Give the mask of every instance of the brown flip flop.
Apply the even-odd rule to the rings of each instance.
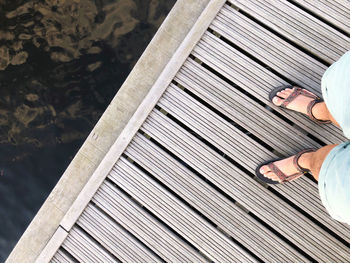
[[[301,88],[297,87],[290,86],[292,85],[283,85],[285,86],[280,86],[273,89],[269,94],[269,99],[272,103],[272,99],[276,96],[278,92],[282,91],[288,88],[292,89],[294,88],[294,90],[284,101],[280,106],[280,107],[285,108],[287,108],[287,105],[293,101],[294,99],[300,95],[304,95],[305,96],[314,99],[308,104],[307,109],[307,114],[311,120],[312,120],[317,123],[322,124],[327,124],[332,122],[329,120],[322,120],[316,119],[312,113],[312,109],[314,105],[320,102],[323,102],[323,99],[314,94],[310,94]]]
[[[262,181],[268,184],[277,184],[289,182],[294,180],[300,177],[306,173],[310,172],[310,170],[308,169],[302,168],[298,163],[298,161],[301,155],[308,152],[313,152],[317,150],[315,149],[306,149],[296,154],[293,159],[293,164],[295,167],[299,172],[291,175],[287,175],[282,172],[274,163],[275,162],[283,159],[281,158],[267,161],[263,163],[262,163],[256,168],[255,173],[258,178]],[[263,175],[259,170],[263,165],[268,165],[272,172],[276,174],[279,177],[280,181],[276,181],[268,178]]]

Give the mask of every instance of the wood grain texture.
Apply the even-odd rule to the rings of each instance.
[[[204,107],[199,108],[200,104],[194,101],[180,89],[176,87],[169,87],[159,103],[163,108],[185,124],[203,138],[218,148],[225,154],[254,174],[256,168],[261,161],[277,158],[272,152],[263,149],[259,143],[253,140],[218,116],[214,114]],[[317,185],[307,178],[303,177],[291,184],[273,186],[275,189],[293,203],[321,222],[349,242],[350,228],[345,229],[343,224],[330,219],[328,214],[323,206],[319,197]],[[295,148],[293,147],[284,145],[291,151]],[[280,147],[276,146],[273,150],[280,151]],[[304,150],[309,146],[301,144]],[[235,107],[245,107],[240,104]],[[277,130],[282,136],[282,131]]]
[[[65,240],[61,246],[66,250],[80,262],[93,263],[99,262],[112,263],[120,262],[119,260],[113,257],[108,253],[107,253],[105,249],[94,240],[92,239],[81,230],[77,227],[73,227],[70,232],[70,233]]]
[[[303,129],[322,141],[328,144],[336,143],[340,143],[346,140],[340,129],[333,125],[325,125],[321,126],[313,122],[306,116],[289,110],[285,110],[275,106],[268,101],[268,95],[273,87],[289,84],[288,82],[277,76],[261,65],[223,41],[207,32],[191,53],[224,76],[243,88],[248,92],[268,105],[278,112],[285,116]],[[314,86],[306,86],[309,90],[320,96],[320,86],[315,84]],[[302,78],[307,79],[307,75],[303,73]],[[303,58],[299,58],[299,63],[303,62]],[[288,64],[288,67],[293,66]]]
[[[93,198],[93,202],[112,217],[116,221],[125,229],[133,235],[138,237],[139,240],[153,250],[159,257],[168,262],[208,262],[205,258],[190,246],[174,234],[171,230],[166,227],[144,210],[124,193],[119,189],[115,188],[110,182],[105,181]]]
[[[211,3],[174,57],[110,151],[63,221],[61,226],[71,231],[61,246],[79,261],[94,262],[259,262],[350,262],[350,228],[330,218],[320,200],[316,183],[305,176],[291,183],[267,187],[254,176],[256,167],[262,162],[277,157],[290,156],[305,148],[318,148],[325,144],[338,143],[346,140],[340,129],[332,125],[317,125],[304,115],[274,106],[267,98],[272,87],[294,83],[321,95],[320,82],[327,65],[314,58],[317,56],[330,63],[336,60],[347,48],[348,38],[316,17],[309,14],[290,1],[267,0],[263,1],[228,0],[233,6],[218,0]],[[59,250],[51,262],[70,262],[71,258]],[[341,11],[341,1],[335,1],[333,14],[347,15]],[[265,24],[278,34],[261,25]],[[290,43],[303,46],[303,50]],[[311,57],[305,49],[316,55]],[[320,4],[330,6],[322,0]]]
[[[63,251],[60,248],[52,259],[51,262],[52,263],[74,263],[77,261],[75,261],[71,258]]]
[[[193,211],[160,185],[155,182],[144,173],[138,169],[122,157],[117,163],[109,177],[113,182],[127,192],[138,202],[149,210],[195,247],[208,258],[214,261],[221,262],[258,262],[243,249],[229,239],[205,220]]]
[[[348,37],[299,8],[287,1],[271,0],[259,1],[247,0],[230,0],[229,2],[233,4],[256,19],[298,45],[331,64],[340,58],[346,51],[350,49],[350,40]],[[312,1],[315,3],[320,1]]]
[[[330,23],[350,34],[350,16],[348,10],[350,10],[350,4],[348,1],[340,0],[333,1],[323,0],[314,1],[312,0],[292,0],[302,6],[311,12],[321,17]]]
[[[184,199],[193,207],[227,233],[262,260],[269,262],[308,262],[308,260],[295,251],[292,247],[276,236],[266,228],[259,222],[249,215],[233,202],[229,200],[192,172],[188,168],[177,161],[142,135],[137,135],[127,149],[126,154],[173,191],[179,195]]]
[[[131,235],[122,227],[108,217],[93,205],[89,204],[76,223],[80,226],[117,258],[124,262],[162,262],[159,258]]]
[[[306,252],[316,259],[323,261],[331,261],[338,260],[342,262],[350,259],[350,255],[347,248],[321,228],[303,215],[270,192],[241,170],[208,147],[193,136],[186,132],[178,125],[159,112],[153,111],[142,127],[145,132],[161,143],[168,149],[223,190],[249,210],[256,214],[276,230]],[[281,222],[293,222],[293,224],[281,224]],[[329,251],[324,254],[323,251]]]

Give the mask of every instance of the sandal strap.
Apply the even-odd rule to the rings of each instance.
[[[311,171],[308,169],[304,168],[300,166],[298,162],[300,157],[301,157],[302,154],[310,152],[314,152],[317,150],[313,149],[306,149],[296,154],[293,159],[293,163],[296,169],[301,173],[306,174],[304,173],[308,173]]]
[[[300,95],[302,95],[314,99],[308,104],[307,109],[307,114],[310,119],[317,123],[322,124],[326,124],[333,123],[329,120],[320,120],[316,118],[315,117],[312,112],[312,108],[313,108],[315,104],[322,102],[323,102],[323,99],[314,94],[312,94],[306,91],[299,87],[295,87],[293,92],[285,99],[281,105],[281,107],[287,108],[288,104],[292,102],[294,99]]]
[[[323,99],[322,99],[318,97],[317,98],[309,103],[307,107],[307,114],[311,120],[312,120],[318,123],[323,124],[327,124],[332,122],[329,120],[320,120],[316,118],[315,117],[312,112],[312,108],[313,108],[315,104],[322,102],[323,102]]]
[[[311,94],[307,92],[301,88],[297,87],[295,87],[293,92],[285,99],[281,105],[281,107],[287,108],[288,104],[292,102],[294,99],[300,95],[305,95],[303,96],[309,97],[315,99],[319,98],[316,95],[312,94]]]
[[[280,180],[280,183],[283,183],[292,181],[300,177],[306,173],[310,172],[310,170],[302,167],[299,165],[298,161],[301,155],[308,152],[314,152],[317,150],[315,149],[306,149],[296,154],[293,159],[293,164],[295,167],[299,172],[291,175],[287,175],[280,170],[273,162],[267,165],[274,174],[277,175]]]
[[[272,172],[276,174],[280,180],[280,183],[283,183],[291,181],[296,179],[303,175],[305,173],[296,173],[288,176],[279,169],[274,163],[269,163],[268,166]]]

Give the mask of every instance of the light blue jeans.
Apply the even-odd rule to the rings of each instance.
[[[323,204],[326,208],[329,214],[335,219],[350,225],[350,142],[345,142],[332,149],[325,159],[321,167],[318,184],[320,196]],[[350,50],[336,62],[329,67],[323,75],[321,84],[322,94],[328,109],[334,118],[340,125],[346,137],[350,139]]]
[[[321,167],[318,184],[320,196],[323,204],[332,218],[350,225],[350,142],[345,142],[333,148],[327,156]]]

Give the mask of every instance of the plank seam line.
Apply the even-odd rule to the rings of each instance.
[[[134,197],[130,194],[120,186],[109,176],[106,178],[106,182],[107,181],[129,198],[132,202],[149,215],[164,227],[168,229],[170,231],[177,237],[197,252],[201,252],[202,253],[199,249],[190,242],[187,240],[180,234],[165,222],[151,211],[146,207],[133,198]]]
[[[192,92],[187,88],[175,81],[173,81],[174,84],[179,85],[180,85],[185,88],[184,92],[186,93],[196,100],[202,104],[214,113],[216,114],[229,123],[242,132],[248,137],[249,137],[261,145],[265,148],[270,151],[274,150],[272,146],[271,146],[266,142],[250,132],[250,131],[243,127],[234,120],[214,107]],[[239,85],[235,85],[235,87],[238,86]]]
[[[160,116],[163,114],[158,113],[155,115],[160,115],[157,117],[161,117],[162,119],[164,118],[164,119],[167,117],[162,117]],[[160,129],[162,129],[163,125],[165,125],[165,123],[162,123],[164,124],[157,127]],[[298,216],[300,216],[300,218],[304,218],[301,214],[299,215],[298,213]],[[163,136],[166,134],[160,135],[162,134],[158,134],[157,137],[159,136]],[[307,225],[311,226],[311,225],[313,226],[310,221],[310,224]],[[315,229],[317,229],[317,226],[315,226]],[[167,127],[169,128],[167,124],[166,127]],[[155,124],[154,122],[152,125]],[[277,202],[277,197],[276,200]],[[310,251],[312,251],[311,249]],[[148,126],[148,123],[147,124]]]
[[[130,215],[125,212],[125,211],[130,209],[129,205],[132,203],[132,209],[138,209],[143,212],[137,211],[137,212],[140,217],[139,219],[135,214],[131,215],[133,216],[132,224],[136,224],[137,220],[141,220],[142,223],[149,222],[151,216],[147,214],[144,210],[137,205],[134,204],[132,200],[116,187],[113,187],[118,191],[123,194],[121,195],[117,194],[118,198],[122,198],[118,202],[114,202],[109,199],[112,198],[108,195],[116,194],[113,188],[112,192],[108,192],[112,189],[108,189],[114,185],[108,180],[103,185],[106,189],[100,189],[96,196],[96,202],[95,202],[101,209],[105,209],[111,213],[110,208],[106,208],[101,202],[111,201],[112,209],[121,209],[120,213],[121,212],[125,218],[126,217],[130,218]],[[188,251],[188,247],[184,246],[180,243],[176,243],[177,249],[167,252],[167,257],[177,257],[179,253],[178,249],[181,245],[181,247]],[[152,242],[153,243],[158,244],[158,250],[166,249],[163,244],[159,244],[152,239],[159,237],[152,236],[151,241],[147,240],[148,243]],[[155,230],[151,227],[147,227],[143,229],[146,229],[147,231],[143,233],[149,233]],[[166,228],[162,225],[155,225],[156,227],[161,229],[162,232]],[[168,232],[171,233],[170,237],[171,241],[174,241],[173,233]],[[127,203],[128,204],[122,204],[119,202],[125,202],[125,198]],[[164,252],[160,252],[160,254],[164,254]],[[102,199],[98,201],[97,199]],[[133,210],[134,213],[136,212]]]
[[[278,77],[291,84],[291,85],[295,85],[298,83],[296,83],[287,77],[283,75],[276,70],[272,68],[267,64],[254,56],[247,51],[237,45],[233,43],[214,29],[212,25],[211,25],[208,31],[208,32],[219,38],[219,39],[227,44],[231,47],[235,49],[244,55],[251,59],[258,64],[268,70],[272,73]]]
[[[295,82],[289,80],[279,74],[275,74],[270,68],[266,68],[267,66],[263,62],[258,66],[262,66],[272,74],[276,75],[275,76],[280,78],[288,83],[288,82],[295,85]],[[214,74],[215,74],[226,81],[227,81],[228,77],[222,76],[222,74],[218,73],[217,69],[213,69],[213,67],[208,65],[209,64],[201,63],[204,65],[202,66],[207,65],[209,70],[210,68]],[[241,52],[243,56],[247,56],[248,58],[252,59],[254,63],[258,63],[259,65],[259,61],[254,61],[255,58],[253,57],[254,58],[248,57],[251,55],[249,54],[245,54],[245,51],[240,50],[240,48],[236,46],[235,47],[231,46],[231,48],[235,48],[237,52]],[[198,58],[202,56],[195,50],[196,51],[192,52],[194,56],[200,60],[201,59]],[[316,140],[319,144],[324,145],[327,144],[319,139]],[[223,41],[225,44],[229,45],[229,43],[225,43],[224,39],[220,38],[218,38],[219,41]],[[306,124],[304,122],[306,121],[307,123],[307,119],[305,117],[305,121],[302,122],[302,124]],[[313,129],[313,132],[317,133],[317,130]],[[229,83],[233,81],[228,80],[228,84]],[[299,126],[298,126],[300,129],[305,130]],[[315,138],[313,137],[309,137],[313,139]],[[332,131],[334,130],[332,127]],[[329,130],[326,131],[329,132]],[[336,135],[337,137],[339,136],[337,135]]]
[[[75,227],[85,234],[87,238],[88,238],[104,252],[108,254],[110,256],[115,260],[118,262],[122,262],[110,251],[100,242],[86,230],[84,228],[77,224],[75,224]]]
[[[261,106],[265,107],[267,109],[272,113],[287,123],[291,125],[295,126],[299,129],[308,137],[314,141],[322,146],[326,145],[326,143],[317,138],[289,119],[283,115],[266,104],[258,98],[253,95],[247,91],[245,90],[239,85],[230,80],[214,69],[212,68],[204,62],[201,61],[201,66],[202,66],[218,77],[222,80],[236,89],[241,93],[254,101]],[[265,144],[261,144],[267,148],[265,149],[274,150],[273,148],[266,143]],[[187,89],[185,91],[191,93],[191,97],[193,93]],[[178,84],[175,80],[173,83]],[[198,97],[198,96],[194,94],[194,96]],[[201,99],[199,98],[199,100],[203,100]],[[201,59],[196,58],[199,60]]]
[[[107,214],[102,211],[96,206],[90,206],[92,207],[98,211],[108,219],[103,218],[103,216],[102,216],[97,213],[93,213],[90,211],[93,211],[91,207],[88,214],[84,213],[82,214],[77,223],[78,225],[82,225],[80,226],[85,229],[84,226],[88,226],[97,229],[102,233],[106,234],[107,228],[106,226],[102,226],[95,222],[95,223],[90,222],[91,219],[96,219],[96,221],[105,220],[107,220],[105,224],[111,224],[111,226],[115,229],[121,228],[123,230],[116,230],[114,231],[127,232],[122,235],[127,235],[126,240],[132,240],[130,233],[112,219]],[[106,241],[112,241],[112,239],[110,238],[106,238]],[[112,222],[108,222],[109,219]],[[117,226],[113,226],[114,223]],[[127,236],[128,234],[130,237]]]
[[[216,19],[212,23],[213,27],[218,28],[222,35],[227,36],[228,39],[232,39],[242,41],[242,46],[252,50],[259,48],[262,52],[266,53],[265,55],[258,53],[258,57],[271,58],[277,55],[282,57],[284,62],[290,63],[294,71],[299,72],[299,70],[303,70],[304,72],[308,72],[310,78],[317,82],[322,75],[321,68],[325,70],[328,67],[301,51],[292,44],[290,44],[268,30],[243,14],[229,7],[221,10]],[[269,63],[279,68],[279,70],[285,70],[285,67],[277,60],[272,59]],[[297,55],[299,59],[309,60],[313,64],[307,66],[299,60],[294,58],[293,54]],[[233,38],[230,33],[239,34],[239,38]],[[254,44],[255,47],[248,45],[247,41]],[[290,49],[291,53],[285,51],[287,46]],[[270,46],[273,47],[271,50]]]
[[[134,235],[125,228],[110,215],[98,206],[95,202],[91,201],[94,205],[93,207],[103,215],[109,220],[120,228],[129,235],[131,239],[135,239],[132,241],[136,241],[148,251],[155,256],[160,260],[164,262],[165,262],[160,256],[147,245],[145,244]],[[98,216],[94,215],[92,216],[96,217]],[[77,221],[77,224],[79,224],[79,221]],[[84,215],[83,213],[82,215]]]
[[[280,193],[276,191],[273,187],[268,186],[267,189],[281,199],[298,211],[317,225],[337,239],[341,242],[346,246],[349,247],[349,243],[347,242],[338,235],[333,231],[331,230],[322,223],[320,222],[301,207],[300,207],[292,202]],[[200,140],[215,151],[216,152],[223,156],[223,157],[229,161],[234,165],[239,168],[240,164],[236,165],[233,161],[233,160],[229,155],[222,152],[224,154],[222,154],[218,151],[220,151],[217,147],[213,145],[204,138],[203,138],[199,135],[193,130],[186,125],[184,124],[174,116],[173,117],[170,113],[166,115],[166,116],[172,120],[191,134]],[[252,174],[248,171],[244,173],[248,173]],[[311,180],[309,176],[308,178],[310,180]],[[315,182],[314,180],[311,181]]]
[[[60,247],[58,251],[57,252],[57,253],[61,253],[68,257],[69,258],[75,263],[78,263],[78,260],[65,249],[66,248]]]
[[[78,263],[79,261],[70,253],[64,248],[62,247],[60,247],[60,251],[61,250],[66,253],[67,256],[71,258],[74,262]]]
[[[251,177],[254,178],[255,176],[247,169],[235,161],[217,147],[201,136],[196,132],[183,123],[174,116],[173,116],[170,114],[165,115],[160,111],[158,110],[159,112],[173,121],[186,131],[209,147],[210,148],[214,150],[215,152],[221,156],[226,159],[229,158],[229,161],[235,166],[239,169],[247,174]]]
[[[131,159],[133,162],[132,164],[134,165],[140,170],[162,187],[168,192],[175,196],[178,200],[187,206],[192,211],[202,218],[211,225],[218,231],[225,235],[228,238],[233,242],[249,253],[252,256],[258,260],[259,260],[258,256],[254,254],[251,250],[245,247],[242,243],[237,240],[231,235],[217,225],[210,219],[202,213],[196,208],[192,205],[190,204],[178,194],[171,189],[166,185],[158,179],[151,173],[140,165],[137,161],[134,161],[131,157],[126,154],[122,154],[124,155]]]
[[[62,246],[67,248],[68,252],[70,250],[71,252],[76,254],[77,256],[81,256],[90,258],[90,259],[94,258],[98,258],[99,256],[106,257],[110,256],[109,254],[104,251],[101,247],[92,240],[91,239],[90,241],[88,236],[84,236],[85,232],[80,229],[81,228],[76,227],[72,228],[71,235],[67,236],[67,238],[63,244],[62,245]],[[89,253],[89,247],[91,247],[95,249],[94,254]],[[74,249],[70,249],[73,245]],[[84,241],[82,242],[79,241]]]
[[[163,213],[165,214],[160,217],[165,218],[165,222],[168,222],[181,232],[186,238],[195,242],[194,246],[199,246],[203,250],[215,257],[221,254],[225,257],[231,258],[232,254],[223,249],[222,245],[227,245],[237,252],[236,256],[240,255],[244,258],[248,258],[246,249],[239,248],[236,244],[229,241],[226,236],[219,232],[204,220],[197,226],[197,224],[193,224],[193,232],[191,229],[190,224],[182,224],[201,218],[195,214],[184,204],[180,202],[174,196],[152,180],[151,178],[124,159],[121,159],[120,166],[118,168],[118,172],[109,177],[116,183],[120,183],[125,188],[129,182],[134,194],[135,196],[139,190],[142,197],[148,200],[145,202],[145,206],[149,207],[151,211],[155,211],[155,213],[159,215]],[[201,229],[209,234],[213,234],[214,239],[206,239],[197,231]],[[164,208],[168,206],[168,205],[176,211],[181,211],[182,208],[185,213],[175,213],[173,217],[171,210]],[[148,191],[147,188],[140,186],[144,184],[138,183],[138,178],[147,185],[155,191]],[[162,208],[158,208],[162,201],[165,201],[170,202]],[[136,174],[127,179],[127,175],[135,174]],[[220,243],[213,242],[213,240],[216,240]],[[158,197],[157,193],[163,197]],[[202,248],[207,247],[206,250]],[[212,254],[214,251],[217,253]],[[136,176],[137,173],[140,176]],[[138,199],[142,198],[138,196]]]
[[[307,55],[315,59],[328,67],[329,65],[330,67],[330,63],[313,53],[308,50],[299,44],[289,39],[289,38],[278,32],[256,18],[252,15],[251,15],[247,12],[231,3],[229,3],[230,6],[234,8],[239,10],[238,12],[245,16],[252,21],[261,26],[265,29],[272,33],[276,36],[288,43],[292,45]]]
[[[275,1],[277,5],[269,6],[259,1],[254,3],[260,7],[256,8],[264,10],[270,15],[265,16],[261,16],[259,9],[257,17],[262,21],[268,21],[268,16],[273,16],[273,17],[282,15],[281,19],[284,21],[281,25],[277,22],[271,22],[271,25],[284,31],[283,26],[285,22],[289,28],[293,31],[286,31],[287,35],[291,36],[295,30],[297,34],[294,38],[311,47],[314,48],[324,55],[326,58],[331,59],[336,54],[343,54],[347,49],[335,41],[333,36],[346,46],[348,43],[348,38],[334,29],[318,20],[314,17],[288,2]],[[236,1],[240,2],[239,5],[243,5],[243,9],[249,10],[249,13],[255,14],[255,8],[250,6],[250,2],[242,3],[241,0],[229,0],[232,2]],[[318,25],[325,30],[317,32],[312,28]],[[302,20],[305,19],[305,23],[298,23],[298,19],[294,19],[299,15]],[[281,5],[285,7],[295,14],[295,18],[288,10],[284,10]],[[327,50],[328,48],[331,54],[328,54]],[[299,31],[302,34],[298,34]],[[304,34],[306,38],[303,37]],[[311,42],[307,44],[310,40]]]
[[[306,217],[316,224],[325,231],[329,233],[332,236],[349,248],[350,248],[350,243],[345,240],[336,233],[329,228],[327,226],[320,222],[315,218],[311,215],[296,205],[292,203],[290,205]],[[281,194],[272,187],[269,186],[269,190],[281,199],[287,202],[288,199]]]
[[[138,134],[137,142],[132,144],[132,150],[128,151],[133,155],[137,156],[138,160],[142,160],[146,157],[152,158],[153,162],[157,162],[157,168],[160,169],[159,173],[167,173],[165,166],[161,168],[162,165],[158,165],[160,163],[162,163],[162,159],[158,162],[153,158],[163,158],[167,159],[171,160],[175,163],[176,162],[179,167],[181,166],[184,171],[187,170],[186,174],[191,172],[193,173],[193,176],[197,178],[198,181],[201,181],[201,184],[205,185],[209,188],[212,188],[211,191],[215,192],[217,187],[215,185],[212,187],[211,183],[206,180],[201,175],[191,171],[194,169],[188,166],[185,161],[185,164],[180,162],[176,156],[175,157],[168,153],[158,145],[154,142],[152,142],[144,136]],[[238,202],[236,202],[230,197],[225,201],[232,206],[235,206],[236,209],[241,211],[249,217],[250,217],[247,211],[246,211],[240,207]],[[147,149],[152,148],[150,155],[148,155],[148,151],[144,150],[146,146],[151,147]],[[164,152],[161,153],[161,157],[160,156],[156,157],[156,154],[160,153],[162,149]],[[143,163],[150,169],[151,161],[147,166],[146,162]],[[220,191],[216,191],[219,196],[222,191],[218,190]],[[221,198],[225,198],[227,194],[223,194]],[[145,144],[141,143],[139,140],[143,140]],[[167,179],[162,179],[165,180]]]
[[[305,7],[304,7],[295,1],[291,0],[287,0],[287,1],[296,6],[302,10],[316,18],[326,24],[344,35],[348,37],[350,37],[350,33],[347,32],[340,28],[336,25],[319,15],[314,12],[311,10]]]
[[[168,117],[176,123],[181,127],[185,129],[188,132],[197,138],[217,153],[219,154],[228,161],[234,165],[246,174],[255,179],[255,175],[254,175],[248,170],[238,163],[235,162],[230,156],[230,154],[227,154],[221,151],[220,149],[213,145],[204,138],[203,138],[190,128],[175,117],[170,114],[165,115]],[[283,199],[286,203],[295,205],[294,204],[282,195],[279,196],[283,196]],[[301,214],[308,215],[306,211],[305,211],[301,208],[298,207],[298,210],[303,213]],[[275,193],[272,188],[268,186],[267,188],[270,192]],[[264,186],[264,184],[259,181],[258,181],[260,184]],[[313,222],[315,221],[317,220],[313,220]]]

